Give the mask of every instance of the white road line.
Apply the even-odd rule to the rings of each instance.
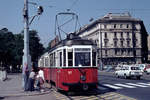
[[[126,83],[126,84],[135,86],[142,87],[147,87],[149,86],[139,85],[141,84],[130,83]]]
[[[105,86],[115,89],[122,89],[122,87],[120,87],[108,84],[102,84]]]
[[[128,85],[122,84],[113,84],[115,85],[128,88],[136,88],[136,87]]]
[[[142,82],[136,84],[138,84],[143,85],[150,86],[150,84],[148,83],[140,83]]]

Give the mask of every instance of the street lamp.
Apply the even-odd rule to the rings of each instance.
[[[100,66],[100,70],[103,70],[103,66],[102,57],[102,36],[101,27],[101,23],[99,23],[99,44],[100,56],[99,62]]]
[[[29,23],[28,7],[28,3],[31,3],[27,1],[29,0],[24,0],[24,7],[23,11],[24,23],[24,45],[23,54],[24,52],[23,59],[23,64],[22,64],[23,66],[22,71],[23,79],[22,83],[24,84],[22,84],[25,91],[28,90],[28,82],[29,74],[31,70],[31,57],[29,53],[29,26],[31,24],[33,20],[37,15],[41,15],[43,11],[43,7],[41,5],[38,9],[38,14],[34,16],[33,17],[31,20],[30,24]]]

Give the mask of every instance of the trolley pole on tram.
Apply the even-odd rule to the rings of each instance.
[[[22,84],[25,91],[28,89],[28,80],[29,74],[31,70],[31,57],[29,53],[29,23],[28,8],[28,0],[24,0],[24,7],[23,11],[24,23],[24,45],[23,54],[24,52],[23,58],[23,62],[22,66],[23,68],[22,69],[23,81],[22,80],[23,84]]]

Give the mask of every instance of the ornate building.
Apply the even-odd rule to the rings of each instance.
[[[147,46],[147,33],[144,25],[142,20],[133,18],[129,13],[121,13],[113,14],[115,13],[110,13],[104,16],[104,17],[92,22],[92,23],[81,28],[79,29],[77,33],[80,37],[85,38],[86,38],[93,41],[98,48],[98,55],[99,61],[97,62],[101,61],[103,65],[109,65],[126,64],[141,63],[145,63],[147,60],[147,55],[148,51]]]
[[[147,39],[148,45],[148,61],[150,64],[150,35],[148,35],[148,41]]]

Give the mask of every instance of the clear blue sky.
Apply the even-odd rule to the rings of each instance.
[[[78,14],[81,26],[91,23],[89,21],[90,18],[94,18],[94,20],[95,20],[103,16],[108,13],[117,13],[130,12],[133,17],[143,20],[148,33],[150,33],[150,0],[28,0],[31,2],[35,2],[44,7],[44,12],[41,17],[35,19],[30,27],[30,29],[34,29],[38,31],[41,41],[45,45],[52,39],[54,38],[54,30],[55,20],[55,16],[57,13],[66,11],[66,9],[71,8],[71,12],[72,11]],[[10,31],[16,34],[16,33],[20,33],[23,28],[23,18],[22,16],[23,12],[24,0],[1,0],[0,3],[0,29],[5,27],[9,29],[9,31]],[[29,11],[30,16],[34,15],[36,12],[36,6],[30,5],[29,4],[29,8],[30,12]],[[54,7],[49,7],[49,6],[53,6]]]

